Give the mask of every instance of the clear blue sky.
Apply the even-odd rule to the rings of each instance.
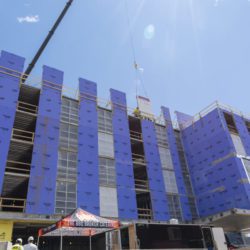
[[[219,100],[241,110],[245,113],[250,113],[249,97],[250,89],[250,1],[244,0],[127,0],[137,60],[139,64],[144,70],[142,74],[144,85],[139,87],[139,94],[145,95],[144,87],[152,102],[155,114],[159,114],[161,105],[169,107],[172,111],[177,110],[193,115],[215,100]],[[66,85],[76,88],[79,76],[98,82],[98,96],[108,98],[110,87],[126,92],[129,106],[135,107],[135,77],[133,65],[133,56],[130,43],[125,4],[125,0],[76,0],[42,56],[33,72],[34,75],[41,75],[42,65],[46,64],[64,71]],[[30,61],[65,4],[67,0],[0,0],[0,48],[23,56],[27,59],[26,64]],[[146,26],[148,30],[145,35]]]

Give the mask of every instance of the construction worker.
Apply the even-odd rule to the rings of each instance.
[[[24,250],[22,244],[22,239],[20,238],[19,237],[16,241],[16,242],[12,247],[11,249],[14,250]]]
[[[33,243],[34,241],[34,237],[32,236],[31,235],[28,239],[28,244],[24,245],[24,250],[38,250],[38,247]]]
[[[136,108],[133,112],[133,113],[135,116],[136,117],[140,117],[140,111],[138,107],[136,107]]]

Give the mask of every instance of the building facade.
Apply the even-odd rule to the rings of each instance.
[[[250,121],[243,116],[215,105],[210,111],[197,118],[177,112],[178,128],[173,125],[168,108],[162,107],[161,119],[133,112],[128,108],[125,93],[112,89],[110,91],[110,101],[104,105],[98,98],[96,83],[80,78],[77,98],[68,98],[63,91],[63,72],[44,65],[41,84],[36,86],[28,81],[23,81],[24,58],[2,51],[0,59],[0,209],[1,218],[17,218],[16,213],[21,220],[33,218],[38,221],[47,220],[49,222],[59,216],[65,215],[79,207],[97,215],[124,220],[141,220],[168,221],[173,217],[183,222],[191,222],[198,219],[235,208],[250,209],[250,127]]]
[[[229,210],[233,208],[250,209],[250,187],[249,183],[250,169],[249,147],[250,139],[250,121],[241,114],[235,113],[225,107],[214,105],[210,112],[196,120],[182,118],[187,116],[177,112],[177,116],[179,120],[185,153],[191,175],[198,210],[200,217],[203,217]]]

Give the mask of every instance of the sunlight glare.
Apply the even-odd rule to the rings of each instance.
[[[153,24],[149,24],[151,25],[146,26],[144,30],[144,35],[145,39],[150,40],[154,38],[155,34],[155,26]]]

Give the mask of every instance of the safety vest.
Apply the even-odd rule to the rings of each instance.
[[[13,245],[11,249],[14,250],[23,250],[23,247],[18,244],[14,244],[16,245]]]

